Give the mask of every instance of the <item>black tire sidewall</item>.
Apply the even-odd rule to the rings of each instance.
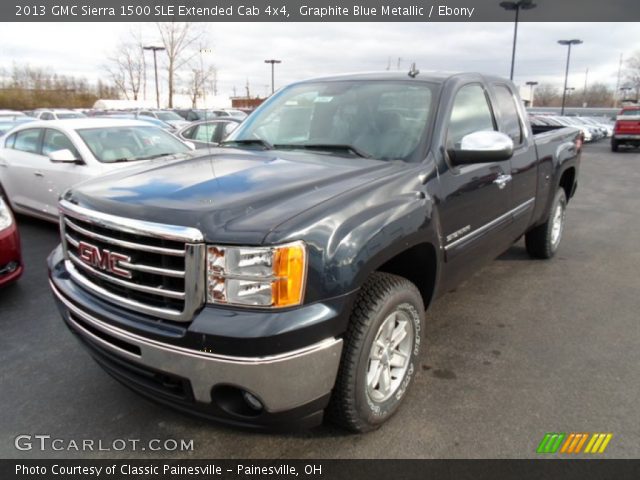
[[[354,389],[356,410],[362,421],[372,426],[381,424],[394,414],[401,403],[417,371],[423,325],[424,312],[421,315],[422,302],[417,291],[412,290],[396,290],[386,300],[384,307],[377,312],[371,322],[359,353],[355,379],[356,384]],[[397,391],[388,399],[383,402],[378,403],[369,398],[366,387],[366,379],[370,350],[379,328],[387,317],[400,306],[411,318],[414,331],[414,340],[408,367],[403,380]]]

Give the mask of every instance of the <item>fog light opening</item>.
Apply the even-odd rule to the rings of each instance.
[[[262,411],[263,410],[263,406],[259,399],[249,392],[245,391],[243,391],[242,395],[244,400],[250,408],[258,412]]]
[[[260,415],[264,410],[264,405],[258,397],[250,392],[238,387],[230,385],[218,385],[213,388],[211,393],[213,403],[226,412],[235,416],[250,417],[254,417]]]

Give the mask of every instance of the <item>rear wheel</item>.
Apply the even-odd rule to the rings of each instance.
[[[552,203],[549,218],[545,223],[527,232],[525,236],[525,242],[528,253],[532,257],[546,259],[550,258],[556,253],[562,238],[566,213],[567,198],[563,188],[559,188]]]
[[[416,372],[420,347],[420,336],[424,323],[425,312],[421,294],[411,282],[401,277],[385,273],[375,272],[363,285],[353,310],[349,327],[344,339],[345,343],[340,368],[328,412],[329,418],[343,427],[355,432],[364,432],[376,429],[396,412]]]

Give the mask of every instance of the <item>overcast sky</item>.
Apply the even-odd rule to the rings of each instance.
[[[337,73],[386,69],[390,58],[392,69],[396,69],[399,56],[402,70],[407,69],[414,60],[420,70],[477,71],[508,76],[514,25],[509,23],[209,23],[204,25],[208,33],[208,45],[213,51],[205,57],[218,68],[220,94],[231,95],[235,85],[238,94],[244,93],[244,86],[248,78],[252,94],[266,94],[270,81],[270,66],[263,63],[266,58],[282,59],[283,63],[276,66],[276,88],[294,80]],[[573,48],[569,86],[583,89],[587,68],[589,83],[600,81],[615,87],[620,53],[627,57],[634,51],[640,50],[638,23],[520,23],[514,80],[520,84],[530,80],[562,85],[567,49],[555,43],[560,38],[580,38],[585,43]],[[102,65],[120,40],[133,28],[141,28],[148,43],[157,43],[156,25],[152,24],[97,23],[0,23],[0,65],[8,67],[14,62],[52,68],[59,73],[83,76],[92,81],[104,76]],[[148,96],[152,98],[152,83],[148,82]]]

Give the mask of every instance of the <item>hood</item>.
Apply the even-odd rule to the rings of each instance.
[[[90,209],[125,217],[167,224],[194,227],[201,230],[207,241],[234,244],[260,244],[271,230],[283,222],[308,209],[354,188],[391,173],[399,168],[398,163],[306,152],[251,152],[227,149],[213,149],[212,154],[188,160],[168,162],[130,169],[76,186],[65,195],[66,199]]]

